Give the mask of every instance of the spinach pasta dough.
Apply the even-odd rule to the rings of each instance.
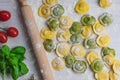
[[[93,49],[97,48],[97,44],[95,40],[96,39],[91,38],[93,39],[85,39],[83,44],[85,48],[92,49]]]
[[[70,29],[70,33],[73,34],[80,34],[81,33],[82,27],[79,22],[73,22],[73,23]]]
[[[61,17],[64,12],[64,9],[62,5],[58,4],[57,4],[53,7],[52,8],[52,16],[54,17],[58,17],[59,19],[60,15]]]
[[[88,15],[83,15],[81,19],[81,23],[85,26],[90,26],[94,25],[96,21],[95,17],[91,16],[87,14]]]
[[[73,34],[70,38],[70,40],[74,43],[78,43],[82,40],[81,35],[77,34],[79,35]]]
[[[100,23],[105,26],[108,26],[113,22],[112,15],[106,12],[107,13],[103,13],[99,18]]]
[[[98,57],[97,59],[96,59],[92,62],[91,67],[94,72],[101,72],[102,71],[104,66],[102,62]]]
[[[73,55],[70,54],[66,56],[65,59],[66,67],[71,68],[72,68],[72,67],[74,63],[75,59]]]
[[[52,40],[48,39],[46,39],[43,44],[45,49],[47,49],[45,50],[49,52],[52,51],[54,48],[54,44]]]
[[[59,23],[57,19],[51,18],[47,21],[47,24],[50,30],[52,31],[56,31],[59,27]]]
[[[86,71],[87,67],[87,65],[85,61],[81,60],[76,60],[74,64],[73,63],[73,68],[72,68],[74,72],[79,73],[84,73]]]
[[[116,54],[114,49],[109,47],[106,47],[102,48],[102,56],[110,55],[115,56]]]

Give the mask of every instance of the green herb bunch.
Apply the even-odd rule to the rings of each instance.
[[[1,49],[0,47],[0,73],[2,77],[2,80],[4,80],[6,74],[10,74],[12,76],[13,80],[16,80],[23,75],[25,75],[29,71],[26,65],[23,61],[25,59],[25,55],[24,57],[26,50],[24,47],[20,46],[18,46],[10,50],[9,46],[5,45],[3,45]]]

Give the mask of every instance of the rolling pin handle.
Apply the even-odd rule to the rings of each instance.
[[[26,29],[28,32],[28,34],[31,40],[33,50],[35,54],[38,64],[38,65],[40,69],[40,72],[41,70],[44,71],[40,73],[43,73],[41,74],[43,78],[42,80],[54,80],[54,77],[51,70],[47,56],[47,55],[44,49],[44,46],[40,44],[43,44],[42,39],[39,34],[39,32],[34,16],[32,10],[32,8],[28,5],[26,0],[18,0],[21,6],[21,11],[26,25]]]
[[[24,6],[27,5],[27,1],[25,0],[19,0],[19,1],[23,7]]]

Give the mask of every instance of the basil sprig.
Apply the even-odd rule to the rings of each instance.
[[[2,76],[2,80],[4,80],[4,78],[6,74],[10,74],[12,76],[13,80],[16,80],[23,75],[25,75],[29,71],[26,65],[23,61],[25,58],[24,53],[25,55],[26,49],[24,47],[20,46],[18,46],[14,48],[11,50],[10,50],[9,46],[5,45],[4,44],[0,50],[0,73]]]

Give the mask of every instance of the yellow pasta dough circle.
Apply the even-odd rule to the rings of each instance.
[[[95,73],[95,78],[98,80],[109,80],[109,73],[105,71],[103,71],[101,72]]]
[[[68,16],[61,16],[59,20],[60,22],[60,27],[63,29],[69,29],[71,26],[73,22],[72,18]]]
[[[70,53],[70,44],[69,44],[65,42],[60,42],[62,43],[58,43],[56,50],[56,54],[60,57],[64,57]]]
[[[98,34],[102,34],[105,29],[105,27],[104,26],[99,23],[101,22],[96,22],[93,27],[93,31],[97,34],[100,35]]]
[[[80,0],[80,1],[76,3],[75,7],[75,11],[80,14],[84,14],[89,11],[90,7],[88,3],[85,2],[85,0]]]
[[[60,41],[61,43],[61,41],[65,42],[70,40],[70,38],[71,34],[70,34],[69,30],[65,29],[67,30],[60,30],[58,31],[56,36],[58,41]]]
[[[120,75],[120,60],[115,60],[113,64],[113,70],[116,74]]]
[[[58,0],[43,0],[43,3],[49,5],[51,5],[58,2]]]
[[[99,3],[102,8],[107,8],[112,4],[111,0],[99,0]]]
[[[95,59],[99,58],[98,54],[99,53],[95,52],[91,51],[93,52],[88,53],[87,58],[88,63],[91,64]]]
[[[111,72],[110,70],[109,75],[110,80],[117,80],[115,73],[112,71]]]
[[[80,44],[76,44],[72,46],[71,51],[71,52],[73,55],[74,56],[77,58],[81,58],[85,57],[86,53],[86,52],[85,48],[81,45]]]
[[[91,36],[93,32],[92,33],[92,28],[88,26],[84,26],[81,34],[82,34],[82,37],[86,39],[87,38]]]
[[[40,34],[43,39],[53,39],[54,37],[54,32],[50,31],[48,27],[44,27],[44,29],[43,27],[40,33]]]
[[[110,36],[108,35],[100,35],[97,39],[97,44],[101,47],[107,47],[110,43]]]
[[[42,17],[47,18],[51,15],[51,11],[49,6],[47,5],[41,5],[38,11],[38,15]]]
[[[57,58],[54,58],[52,62],[52,66],[54,69],[59,71],[65,68],[65,63],[63,59],[59,57],[55,57]]]
[[[114,57],[110,55],[107,55],[103,57],[103,59],[106,63],[107,65],[111,66],[112,65],[114,61]]]

